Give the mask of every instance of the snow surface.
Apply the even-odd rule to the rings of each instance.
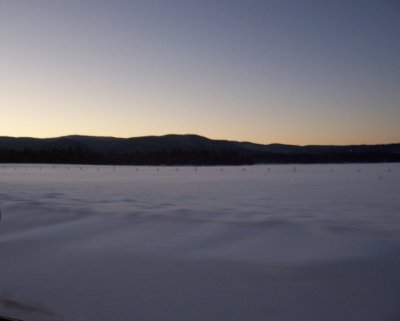
[[[0,314],[35,321],[112,321],[138,320],[143,321],[314,321],[400,321],[400,164],[292,165],[274,165],[239,167],[133,167],[7,164],[0,166],[0,206],[2,213],[0,228]]]

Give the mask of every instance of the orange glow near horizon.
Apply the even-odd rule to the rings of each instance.
[[[292,7],[279,2],[265,6],[261,3],[257,11],[247,2],[233,6],[228,13],[222,2],[199,2],[182,6],[173,1],[168,7],[145,2],[132,3],[128,1],[98,3],[95,11],[87,4],[62,0],[56,2],[45,0],[40,6],[35,2],[11,1],[0,4],[0,39],[2,46],[0,53],[0,120],[0,136],[56,137],[74,134],[123,137],[192,133],[215,139],[246,141],[265,144],[274,143],[309,145],[387,144],[400,142],[400,98],[398,53],[400,49],[397,34],[392,31],[400,28],[400,20],[389,7],[371,11],[369,7],[360,13],[358,6],[349,5],[346,9],[357,14],[357,29],[353,20],[342,16],[343,9],[340,4],[330,3],[312,10],[306,5],[299,5],[294,17]],[[313,26],[326,25],[331,27],[316,30]]]

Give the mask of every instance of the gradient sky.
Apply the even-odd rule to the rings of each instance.
[[[263,0],[130,0],[0,0],[0,136],[21,136],[48,137],[75,134],[127,137],[151,135],[194,133],[220,139],[247,140],[260,143],[317,144],[368,144],[400,142],[400,2],[396,0]]]

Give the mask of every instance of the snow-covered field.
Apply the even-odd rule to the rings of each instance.
[[[400,321],[400,164],[292,165],[274,165],[239,167],[134,167],[46,165],[9,165],[0,165],[0,206],[2,213],[0,229],[0,314],[35,321],[240,321]]]

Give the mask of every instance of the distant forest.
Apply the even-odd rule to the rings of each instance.
[[[24,149],[20,151],[12,150],[0,150],[0,162],[5,163],[52,163],[81,164],[138,165],[237,165],[267,163],[339,163],[362,162],[400,162],[400,154],[393,154],[381,152],[347,153],[267,153],[242,154],[234,151],[211,151],[207,150],[189,151],[180,150],[156,151],[123,153],[109,153],[87,152],[78,149],[69,148],[65,149],[39,150]]]
[[[123,138],[82,136],[69,136],[47,139],[0,137],[0,163],[46,163],[128,165],[245,165],[265,163],[340,163],[363,162],[400,162],[400,144],[375,145],[333,146],[303,146],[276,144],[265,145],[242,142],[214,140],[195,135],[167,135],[158,137],[153,136],[123,139]]]

